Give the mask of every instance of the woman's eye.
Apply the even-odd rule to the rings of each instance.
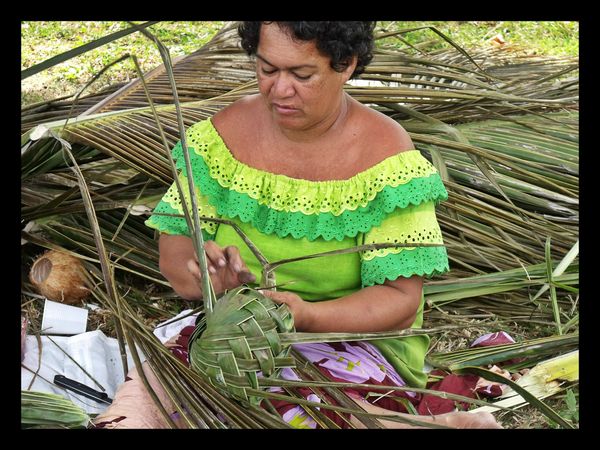
[[[261,70],[264,74],[268,75],[272,74],[276,72],[276,70],[272,69],[274,70],[268,70],[264,68],[261,69]]]
[[[265,75],[271,75],[277,72],[278,69],[274,69],[260,68],[261,72]],[[304,81],[308,80],[312,75],[302,75],[292,72],[295,78],[299,80]]]

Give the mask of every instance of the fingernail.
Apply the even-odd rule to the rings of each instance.
[[[236,272],[240,272],[241,270],[241,265],[239,263],[235,263],[233,266],[234,271]]]
[[[224,267],[226,264],[226,260],[224,258],[220,258],[218,261],[218,263],[220,267]]]
[[[209,271],[214,274],[216,274],[216,270],[213,266],[209,266]]]
[[[256,279],[255,275],[250,272],[241,272],[238,277],[239,281],[243,283],[247,283],[254,282]]]

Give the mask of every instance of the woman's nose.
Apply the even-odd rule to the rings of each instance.
[[[295,91],[293,83],[292,75],[284,71],[280,71],[274,81],[274,84],[272,89],[275,96],[281,98],[290,97],[294,95]]]

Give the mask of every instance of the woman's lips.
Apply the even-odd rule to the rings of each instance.
[[[273,102],[273,106],[275,109],[279,114],[288,115],[296,113],[298,109],[291,106],[278,104]]]

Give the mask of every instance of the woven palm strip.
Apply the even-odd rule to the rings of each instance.
[[[198,324],[189,341],[189,356],[191,367],[203,376],[219,390],[236,399],[258,404],[261,398],[247,394],[246,388],[260,389],[259,378],[276,378],[283,367],[294,367],[294,360],[289,355],[291,348],[288,344],[281,344],[279,333],[294,332],[292,315],[286,305],[278,305],[258,291],[242,286],[228,292],[217,301],[213,311],[204,321]]]

